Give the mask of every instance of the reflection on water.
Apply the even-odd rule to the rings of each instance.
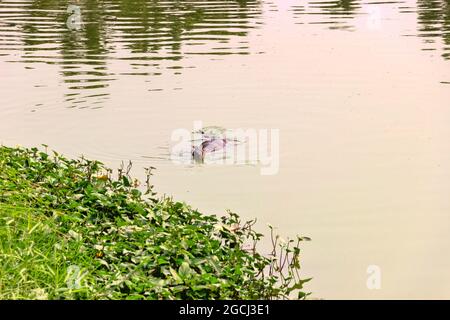
[[[355,27],[352,23],[352,19],[357,15],[365,14],[369,15],[374,13],[361,11],[362,5],[369,7],[387,5],[394,5],[397,7],[399,14],[417,13],[418,26],[418,36],[427,38],[424,42],[426,46],[424,50],[436,50],[436,43],[441,43],[443,52],[442,56],[446,59],[450,59],[450,0],[418,0],[417,3],[405,1],[369,1],[347,0],[311,0],[309,1],[298,1],[298,4],[292,6],[291,10],[296,18],[299,24],[307,23],[312,24],[327,25],[329,29],[333,29],[353,31]],[[378,11],[377,13],[381,19],[382,11]]]
[[[314,24],[321,24],[326,25],[331,29],[352,30],[353,26],[348,22],[357,14],[361,13],[357,11],[361,8],[360,1],[354,0],[329,0],[327,1],[308,1],[307,5],[295,5],[292,10],[295,16],[299,17],[301,22],[301,15],[313,15],[313,19],[307,23]]]
[[[426,50],[435,50],[437,46],[443,46],[443,51],[442,56],[446,59],[450,59],[450,0],[417,0],[418,21],[419,27],[418,25],[419,36],[423,37],[427,40],[423,41],[427,44]]]
[[[183,68],[190,67],[189,57],[196,55],[220,56],[234,54],[248,54],[250,50],[245,37],[250,29],[257,27],[258,17],[261,13],[259,0],[214,0],[166,1],[162,2],[143,0],[130,1],[126,0],[102,0],[92,1],[82,0],[76,2],[44,0],[40,1],[0,1],[0,53],[8,56],[8,62],[21,62],[29,64],[31,68],[40,68],[31,64],[43,63],[60,65],[60,71],[67,89],[65,99],[71,107],[93,107],[109,97],[109,83],[121,76],[142,76],[155,77],[165,73],[180,75]],[[71,13],[66,11],[70,4],[75,4],[80,7],[82,22],[81,30],[69,30],[66,23]],[[128,67],[117,72],[110,70],[109,66],[112,61],[127,60]],[[149,90],[159,90],[163,88],[149,88]]]
[[[262,3],[258,0],[214,0],[166,1],[162,2],[143,0],[130,1],[126,0],[66,1],[42,0],[38,1],[0,1],[0,56],[6,56],[6,61],[26,63],[28,68],[39,68],[38,63],[54,64],[59,66],[65,88],[65,106],[81,108],[98,108],[109,98],[111,81],[128,76],[145,76],[149,91],[159,91],[169,88],[157,84],[155,79],[162,75],[180,76],[184,69],[197,67],[190,59],[196,56],[205,55],[212,59],[225,55],[252,53],[247,36],[250,30],[262,24]],[[363,4],[368,8],[385,5],[396,6],[400,14],[417,13],[418,35],[425,38],[425,50],[434,50],[442,43],[444,59],[450,59],[450,0],[418,0],[417,5],[400,1],[365,2],[356,0],[300,0],[290,7],[298,24],[324,25],[330,29],[354,31],[356,27],[353,21],[356,16],[372,14],[361,9]],[[80,30],[69,30],[66,24],[70,14],[66,10],[72,3],[80,7],[83,24]],[[276,1],[267,5],[270,11],[278,11]],[[126,61],[125,68],[120,62]]]

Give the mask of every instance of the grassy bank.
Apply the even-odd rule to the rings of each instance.
[[[147,181],[138,188],[139,182],[131,178],[129,168],[121,168],[115,173],[98,162],[84,159],[70,160],[54,152],[50,154],[35,148],[31,149],[0,147],[0,299],[276,299],[289,297],[304,298],[308,295],[303,290],[304,280],[299,277],[300,244],[305,238],[282,242],[273,235],[274,251],[270,254],[260,254],[256,246],[262,236],[252,229],[253,222],[242,223],[236,214],[230,213],[223,217],[202,214],[186,205],[168,198],[159,198],[152,190],[149,168]]]

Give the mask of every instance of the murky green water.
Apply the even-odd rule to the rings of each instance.
[[[424,1],[321,1],[291,0],[257,1],[250,0],[134,1],[0,1],[0,143],[31,146],[44,143],[70,156],[85,155],[115,166],[122,160],[130,159],[139,167],[152,165],[158,168],[154,181],[158,191],[188,202],[208,212],[222,214],[228,207],[248,218],[257,217],[262,229],[267,222],[279,227],[279,233],[293,235],[298,233],[312,237],[313,241],[304,248],[304,274],[315,277],[309,288],[317,298],[448,298],[450,294],[449,258],[450,184],[450,4],[448,0]],[[171,133],[180,128],[191,129],[197,119],[207,125],[227,128],[280,129],[280,169],[277,175],[261,176],[258,166],[179,166],[169,160]],[[381,289],[368,290],[366,269],[371,265],[379,266],[382,276]]]

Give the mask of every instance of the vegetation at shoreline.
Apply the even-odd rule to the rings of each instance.
[[[99,162],[85,159],[68,159],[55,152],[51,153],[37,149],[0,147],[0,299],[269,299],[304,298],[308,296],[302,285],[309,280],[300,278],[300,243],[309,238],[299,237],[294,240],[282,241],[272,233],[273,252],[266,255],[259,253],[256,247],[263,236],[253,230],[254,221],[241,222],[239,216],[230,212],[225,216],[204,215],[185,204],[156,196],[150,183],[151,168],[147,169],[148,175],[144,187],[139,189],[139,182],[130,176],[131,165],[119,169],[115,179],[112,171]]]

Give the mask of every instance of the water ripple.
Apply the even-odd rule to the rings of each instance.
[[[251,49],[245,39],[250,30],[258,27],[261,14],[261,2],[257,0],[199,0],[179,1],[171,0],[159,2],[144,0],[130,1],[126,0],[68,1],[19,1],[0,1],[0,56],[6,57],[4,61],[25,63],[30,69],[33,64],[57,65],[67,91],[65,101],[69,107],[85,108],[93,104],[98,104],[107,99],[109,83],[125,76],[134,76],[153,77],[168,73],[174,76],[182,74],[183,70],[192,67],[189,57],[204,55],[208,56],[249,54]],[[73,28],[74,24],[67,23],[74,11],[68,11],[69,5],[79,6],[81,23],[74,25],[80,29]],[[114,62],[126,61],[129,66],[116,71]],[[149,88],[149,90],[157,90],[161,88]]]

